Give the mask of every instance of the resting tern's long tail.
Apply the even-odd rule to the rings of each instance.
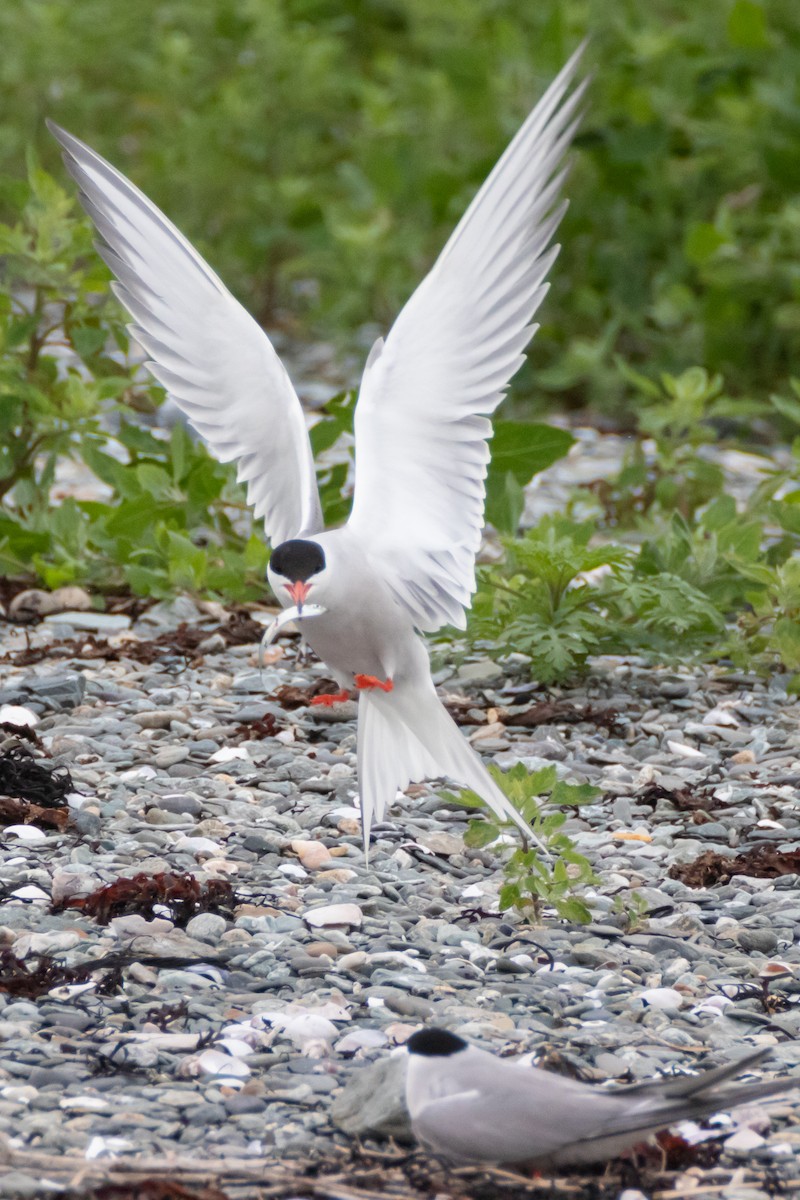
[[[438,698],[433,687],[416,685],[396,686],[392,693],[361,691],[359,701],[358,746],[358,770],[364,844],[366,853],[373,820],[380,822],[399,790],[405,789],[409,783],[437,777],[447,777],[475,791],[498,817],[515,822],[528,841],[537,841],[534,834],[490,775]]]

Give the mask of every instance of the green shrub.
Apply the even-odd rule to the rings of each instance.
[[[222,467],[178,425],[170,435],[145,427],[142,413],[155,410],[144,371],[128,360],[128,339],[117,303],[109,293],[106,271],[93,249],[87,223],[74,215],[74,202],[41,170],[32,169],[29,189],[15,188],[16,220],[0,227],[3,287],[0,309],[0,574],[38,579],[51,588],[70,582],[85,583],[105,591],[126,588],[140,594],[167,596],[184,589],[241,598],[263,594],[266,547],[250,531],[242,492],[230,467]],[[60,458],[82,461],[108,487],[109,500],[82,500],[67,496],[54,505],[51,494]]]
[[[649,371],[679,374],[692,361],[726,375],[736,396],[783,388],[799,346],[800,162],[800,10],[795,0],[725,0],[706,6],[687,0],[605,3],[595,0],[496,0],[490,5],[453,0],[246,0],[145,0],[126,6],[107,0],[26,0],[0,7],[0,36],[9,48],[0,75],[0,174],[19,179],[29,143],[54,170],[58,155],[42,124],[48,114],[104,152],[164,208],[261,319],[289,321],[291,329],[347,340],[367,320],[387,326],[422,275],[509,137],[582,35],[592,36],[587,60],[595,73],[569,191],[571,204],[531,366],[524,369],[515,396],[548,395],[562,405],[636,406],[614,366],[614,354]]]
[[[527,919],[540,922],[545,907],[552,907],[562,919],[583,923],[591,920],[591,912],[581,895],[582,891],[597,880],[587,859],[576,851],[570,837],[562,830],[568,816],[564,810],[592,803],[600,797],[601,790],[587,784],[569,784],[557,778],[557,768],[551,765],[530,773],[521,762],[504,773],[492,765],[489,770],[518,812],[530,826],[546,853],[539,848],[517,847],[503,864],[504,883],[500,891],[499,901],[501,912],[514,908]],[[467,848],[478,849],[512,840],[517,843],[519,835],[516,825],[509,821],[500,821],[494,815],[470,821],[464,840]],[[469,789],[456,794],[441,792],[444,799],[471,809],[486,811],[484,801]]]
[[[576,490],[572,508],[595,511],[596,521],[577,522],[566,516],[547,516],[520,538],[504,538],[506,557],[501,564],[481,568],[468,630],[472,641],[531,656],[531,675],[545,683],[566,679],[583,669],[592,654],[644,654],[655,661],[726,660],[746,669],[800,671],[800,487],[800,435],[793,441],[791,465],[777,469],[764,457],[762,479],[742,506],[726,491],[723,469],[701,456],[705,445],[717,437],[712,419],[740,411],[723,397],[723,381],[692,368],[678,378],[665,377],[662,392],[643,378],[636,383],[651,401],[640,415],[640,425],[653,439],[655,451],[647,457],[638,441],[618,476],[591,486],[588,505],[585,488]],[[800,382],[794,381],[790,397],[772,396],[773,409],[788,423],[800,427]],[[625,526],[632,527],[625,545],[606,540]]]

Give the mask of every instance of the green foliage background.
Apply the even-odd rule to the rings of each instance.
[[[248,0],[79,0],[17,0],[0,8],[0,175],[20,179],[31,144],[47,169],[59,171],[56,149],[42,126],[47,114],[107,154],[171,215],[261,320],[291,322],[297,332],[348,340],[368,320],[386,327],[428,266],[503,146],[581,36],[592,36],[587,60],[596,72],[569,190],[573,203],[563,226],[564,251],[556,269],[534,355],[515,387],[516,397],[535,396],[542,407],[587,406],[621,412],[626,402],[626,383],[614,366],[614,354],[653,373],[698,363],[724,374],[733,395],[782,388],[797,350],[800,319],[800,7],[795,0],[646,0],[536,0]]]

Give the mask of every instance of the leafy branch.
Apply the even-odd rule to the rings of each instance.
[[[489,768],[495,780],[553,858],[552,865],[546,862],[538,849],[515,849],[502,868],[504,882],[500,891],[499,903],[502,911],[513,908],[527,919],[539,923],[548,907],[566,920],[584,923],[591,919],[590,909],[579,893],[597,881],[588,860],[576,851],[570,838],[563,830],[568,810],[592,803],[601,795],[600,789],[587,784],[570,784],[558,779],[556,766],[549,766],[531,773],[519,762],[506,773],[494,767]],[[516,824],[493,817],[470,820],[464,840],[467,847],[475,849],[517,841]],[[458,793],[442,792],[443,798],[467,808],[485,811],[485,804],[473,791],[463,790]]]

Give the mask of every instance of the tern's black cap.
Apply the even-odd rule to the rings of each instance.
[[[409,1053],[431,1057],[438,1056],[445,1057],[453,1055],[467,1048],[468,1043],[453,1033],[439,1028],[432,1028],[419,1031],[411,1035],[406,1044]]]
[[[273,550],[270,560],[270,566],[273,571],[294,582],[305,581],[325,568],[326,560],[321,546],[314,542],[302,539],[293,539],[282,543]]]

